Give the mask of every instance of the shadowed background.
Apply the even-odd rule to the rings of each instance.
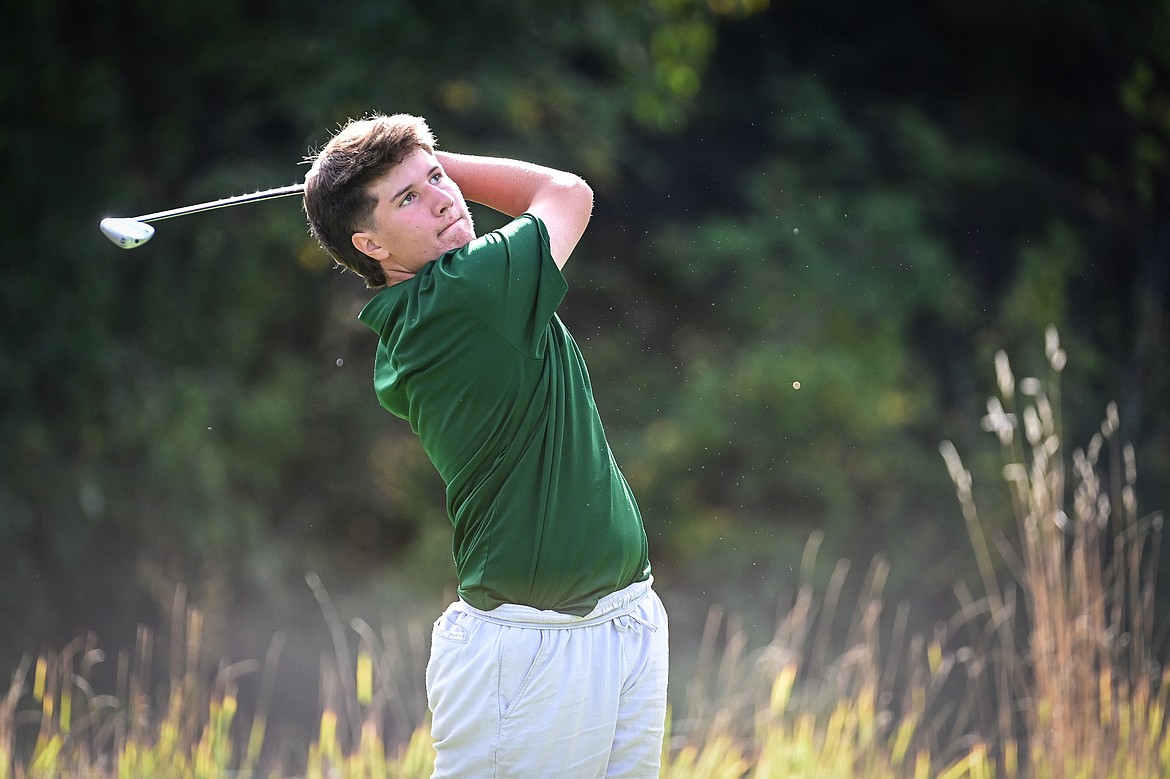
[[[766,639],[776,622],[777,594],[792,591],[809,532],[824,531],[823,579],[839,557],[863,571],[877,553],[890,558],[889,597],[909,601],[919,626],[953,613],[952,585],[975,570],[938,442],[955,440],[983,485],[998,480],[996,442],[977,426],[994,383],[992,354],[1007,349],[1018,375],[1044,371],[1044,327],[1055,324],[1071,361],[1062,381],[1064,439],[1084,446],[1111,400],[1119,405],[1122,437],[1136,444],[1140,514],[1170,506],[1170,2],[1003,3],[721,0],[404,2],[283,0],[192,4],[42,0],[7,10],[0,34],[4,236],[0,324],[0,670],[92,630],[106,647],[132,647],[138,624],[165,627],[177,590],[205,610],[210,656],[262,658],[273,634],[284,635],[287,706],[315,708],[318,659],[333,650],[324,613],[305,576],[318,575],[341,617],[420,635],[454,590],[442,486],[406,425],[378,408],[371,386],[373,338],[355,319],[368,294],[356,277],[339,273],[310,239],[295,199],[164,221],[147,247],[123,253],[96,230],[102,216],[126,216],[299,181],[308,155],[350,116],[403,110],[428,117],[444,149],[520,157],[581,173],[596,190],[596,218],[565,272],[572,288],[561,313],[584,350],[612,445],[643,507],[658,587],[671,610],[677,674],[684,677],[709,608],[722,606]],[[477,211],[483,229],[499,216]]]

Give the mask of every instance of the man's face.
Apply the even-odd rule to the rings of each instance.
[[[354,233],[353,240],[356,247],[381,263],[389,272],[398,271],[413,274],[429,262],[449,251],[463,247],[475,237],[472,220],[459,186],[448,177],[433,154],[419,148],[372,185],[370,191],[378,200],[372,215],[370,228]]]

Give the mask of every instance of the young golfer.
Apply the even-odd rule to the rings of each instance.
[[[436,753],[435,777],[658,777],[664,729],[667,679],[667,616],[652,586],[646,536],[637,504],[608,446],[581,353],[555,311],[568,290],[561,272],[589,222],[594,197],[588,185],[575,175],[520,161],[440,152],[424,119],[398,114],[352,121],[329,140],[306,175],[304,201],[312,232],[335,260],[379,290],[358,317],[378,335],[373,385],[381,405],[408,421],[445,483],[459,596],[435,623],[426,679]],[[513,218],[506,226],[477,238],[466,201],[478,202]]]

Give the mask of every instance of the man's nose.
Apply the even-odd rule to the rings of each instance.
[[[434,206],[436,213],[442,213],[454,205],[454,198],[445,190],[439,187],[433,187],[434,199]]]

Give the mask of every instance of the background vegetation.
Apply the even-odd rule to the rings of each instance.
[[[1014,576],[1004,579],[996,570],[989,545],[992,529],[973,500],[973,477],[953,441],[939,446],[958,498],[983,585],[982,598],[957,582],[959,609],[926,632],[909,631],[907,603],[896,604],[892,622],[882,617],[893,605],[884,594],[891,567],[883,555],[874,558],[856,599],[840,600],[848,561],[839,561],[825,590],[810,583],[824,535],[814,531],[804,551],[798,588],[777,598],[783,609],[769,641],[753,643],[739,620],[712,609],[701,637],[697,670],[667,723],[661,779],[791,779],[848,776],[863,779],[1067,779],[1161,779],[1170,765],[1170,674],[1155,661],[1153,599],[1162,516],[1136,517],[1134,448],[1119,439],[1115,403],[1087,446],[1066,453],[1061,435],[1059,376],[1067,360],[1054,328],[1045,334],[1049,381],[1014,376],[1005,352],[995,354],[998,393],[989,401],[988,428],[1000,441],[1015,534],[994,537],[1001,557],[1014,562]],[[141,628],[133,653],[120,651],[114,693],[96,690],[91,682],[93,669],[107,658],[92,636],[19,665],[0,704],[0,779],[95,777],[322,777],[423,779],[435,762],[428,720],[417,695],[404,694],[406,646],[354,618],[354,652],[320,579],[307,579],[334,636],[334,655],[323,655],[318,717],[298,733],[269,736],[274,674],[284,642],[278,633],[264,661],[221,663],[212,677],[202,656],[203,612],[175,599],[168,670],[154,673],[155,635]],[[249,712],[241,712],[240,678],[258,672],[263,680]]]
[[[452,594],[449,537],[438,481],[406,427],[378,409],[371,390],[372,341],[354,317],[368,295],[354,277],[337,274],[310,240],[294,202],[279,201],[166,223],[147,247],[123,254],[96,232],[101,216],[130,215],[299,180],[302,160],[350,115],[403,110],[428,115],[444,148],[519,156],[581,172],[598,192],[597,217],[568,271],[572,291],[562,312],[588,357],[613,445],[644,507],[658,586],[671,609],[677,676],[692,678],[701,634],[713,605],[739,616],[746,637],[769,641],[811,532],[823,533],[822,559],[889,560],[885,591],[918,627],[952,616],[955,582],[980,580],[938,442],[952,439],[976,475],[997,473],[1000,453],[972,427],[994,385],[985,368],[1003,347],[1024,376],[1044,370],[1043,329],[1055,324],[1074,360],[1063,378],[1063,425],[1070,441],[1087,441],[1110,400],[1139,465],[1135,517],[1170,504],[1170,4],[1166,0],[838,3],[696,0],[431,3],[226,0],[211,4],[44,0],[9,9],[0,28],[0,158],[5,160],[0,344],[0,670],[96,630],[104,646],[134,648],[139,624],[165,624],[179,589],[202,610],[202,654],[215,658],[264,658],[275,634],[284,641],[272,710],[317,716],[321,655],[336,652],[322,605],[400,636],[400,655],[425,652],[424,626]],[[1011,517],[1011,500],[990,492],[988,517]],[[833,584],[829,567],[809,571],[811,587]],[[858,595],[863,576],[840,584]]]

